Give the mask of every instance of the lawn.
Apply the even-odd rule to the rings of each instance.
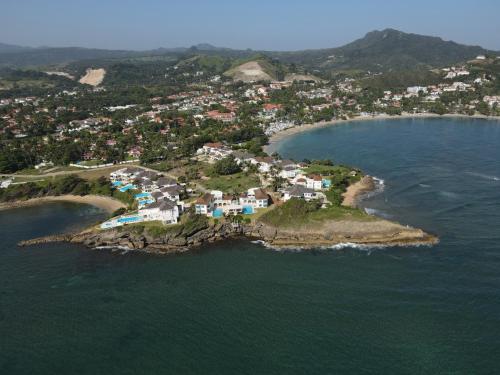
[[[225,176],[221,176],[213,177],[208,180],[204,181],[200,181],[200,184],[209,190],[219,190],[228,193],[240,193],[245,191],[253,187],[260,187],[260,181],[257,175],[253,174],[248,175],[244,172],[240,172],[232,175]]]
[[[326,175],[324,176],[339,174],[343,175],[347,175],[351,172],[352,168],[348,168],[340,165],[331,166],[318,164],[312,164],[306,168],[302,170],[307,174],[317,174]]]
[[[329,220],[345,220],[368,221],[374,220],[375,218],[358,209],[333,205],[326,208],[320,208],[313,202],[307,202],[297,199],[292,199],[284,204],[266,212],[259,218],[259,221],[277,227],[297,228],[307,226],[313,226]]]

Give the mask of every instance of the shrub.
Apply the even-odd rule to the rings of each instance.
[[[213,172],[218,175],[227,175],[234,174],[241,171],[240,167],[232,155],[222,159],[216,162],[213,167]]]

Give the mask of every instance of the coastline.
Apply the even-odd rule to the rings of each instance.
[[[63,195],[59,196],[49,196],[29,199],[24,201],[17,201],[0,203],[0,211],[24,207],[30,207],[42,204],[56,202],[65,202],[85,204],[91,205],[102,209],[111,213],[122,207],[126,207],[126,205],[120,201],[111,197],[92,195],[79,196],[77,195]]]
[[[116,249],[161,254],[171,254],[185,252],[204,244],[236,238],[245,238],[249,240],[262,242],[266,247],[274,249],[299,249],[306,250],[318,248],[334,248],[338,246],[373,246],[380,247],[433,245],[440,241],[437,237],[422,230],[379,218],[368,221],[338,220],[328,221],[317,227],[282,228],[266,225],[260,222],[236,227],[229,223],[210,224],[192,231],[185,232],[181,227],[161,234],[151,233],[146,229],[142,231],[132,228],[101,230],[93,227],[76,234],[65,234],[53,235],[21,241],[17,245],[21,247],[57,242],[64,242],[81,244],[91,249]]]
[[[271,154],[276,151],[276,145],[283,140],[297,134],[323,128],[360,121],[386,120],[409,119],[436,118],[450,118],[473,119],[493,120],[500,121],[500,116],[472,115],[474,116],[455,114],[446,114],[442,115],[430,113],[423,113],[411,114],[405,113],[400,115],[390,115],[384,114],[372,116],[360,116],[344,120],[345,119],[338,119],[330,121],[325,121],[300,125],[295,126],[278,132],[269,137],[269,143],[263,147],[263,151],[269,154]]]
[[[342,206],[346,206],[356,208],[358,201],[360,197],[367,193],[374,191],[376,187],[373,177],[369,176],[364,176],[361,180],[347,187],[346,192],[342,194],[343,199]]]

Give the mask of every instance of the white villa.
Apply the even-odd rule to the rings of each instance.
[[[212,161],[216,161],[224,158],[232,154],[233,151],[225,145],[219,142],[215,143],[207,143],[197,150],[197,155],[205,155]]]
[[[295,176],[297,177],[291,179],[292,184],[296,185],[300,185],[309,189],[311,189],[315,191],[319,191],[324,190],[324,181],[323,177],[319,175],[315,175],[307,176],[300,174],[299,174]]]
[[[138,214],[142,219],[142,221],[160,221],[166,224],[177,224],[180,213],[176,202],[167,199],[163,199],[150,204],[141,209],[139,209]]]
[[[251,164],[257,165],[258,167],[259,172],[264,173],[269,173],[275,163],[275,160],[271,157],[256,157],[250,160]]]
[[[251,214],[255,210],[268,207],[269,203],[269,196],[267,192],[261,188],[252,188],[247,190],[247,192],[238,196],[236,195],[225,194],[220,191],[213,191],[205,194],[196,200],[195,205],[195,212],[198,214],[217,217],[224,215]]]
[[[115,171],[110,174],[110,178],[111,182],[115,183],[116,182],[120,182],[124,184],[132,183],[138,174],[139,175],[142,171],[143,173],[143,169],[135,167],[127,167]]]
[[[293,185],[292,187],[285,189],[282,191],[283,195],[283,201],[287,201],[293,198],[297,198],[306,200],[307,201],[318,198],[316,192],[312,189],[305,187],[301,185]]]

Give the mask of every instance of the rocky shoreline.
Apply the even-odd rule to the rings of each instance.
[[[231,223],[208,224],[192,233],[184,233],[180,231],[172,231],[162,235],[152,235],[145,231],[139,234],[130,227],[124,227],[110,230],[88,229],[79,233],[55,235],[22,241],[17,245],[22,247],[54,242],[64,242],[80,244],[90,248],[119,248],[154,253],[180,253],[204,244],[231,238],[246,238],[252,240],[261,240],[271,247],[276,248],[296,248],[309,249],[321,247],[330,247],[341,244],[375,245],[381,246],[431,245],[438,242],[438,238],[419,229],[405,226],[385,220],[375,218],[369,221],[351,221],[347,220],[333,221],[328,221],[316,228],[276,228],[262,223],[235,225]]]

